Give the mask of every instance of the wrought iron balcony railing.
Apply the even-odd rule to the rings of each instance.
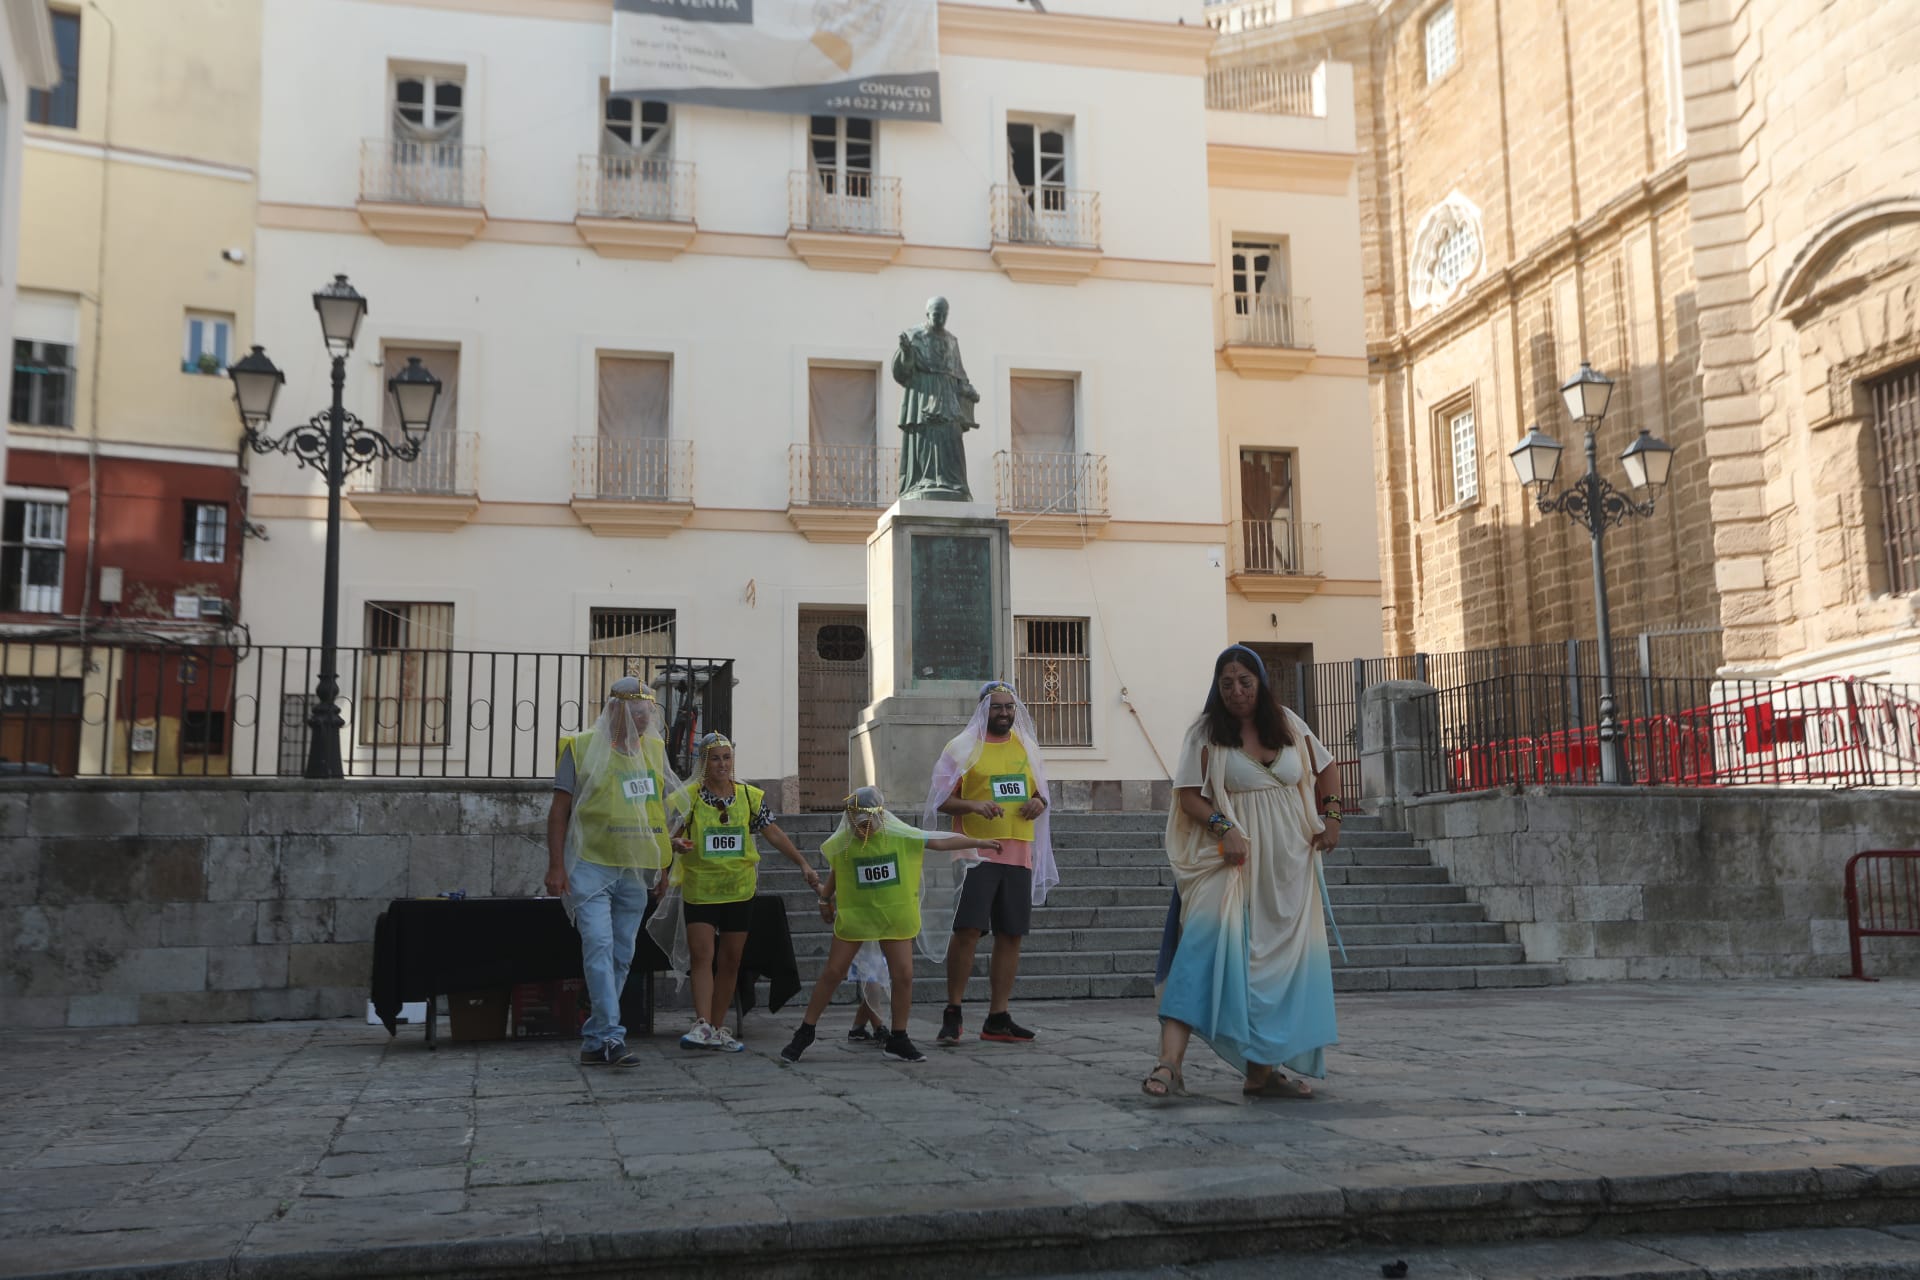
[[[898,493],[899,449],[878,446],[795,444],[789,447],[789,504],[798,507],[884,508],[893,502]]]
[[[694,221],[694,167],[693,163],[610,155],[581,155],[578,164],[577,211],[581,216],[684,223]]]
[[[599,435],[575,437],[575,493],[577,497],[622,501],[664,503],[690,503],[693,495],[693,441],[652,438],[619,438]]]
[[[484,202],[485,148],[454,143],[431,143],[395,138],[364,139],[361,160],[361,199],[373,202],[479,208]]]
[[[1315,109],[1314,71],[1265,65],[1213,67],[1207,72],[1206,105],[1208,109],[1313,118],[1324,113]]]
[[[1246,519],[1238,521],[1234,546],[1234,570],[1242,574],[1285,576],[1317,576],[1321,574],[1321,526],[1316,523],[1303,524],[1285,515],[1258,520]]]
[[[477,494],[478,433],[435,429],[422,437],[419,455],[411,461],[383,457],[366,468],[349,473],[345,487],[351,492],[467,496]]]
[[[1305,296],[1232,294],[1225,299],[1227,344],[1298,349],[1310,349],[1314,347],[1310,301]]]
[[[1102,455],[1086,453],[1054,453],[1003,451],[995,454],[996,498],[1000,511],[1029,514],[1106,515],[1108,510],[1106,458]]]
[[[1036,244],[1075,248],[1099,248],[1101,231],[1099,197],[1097,192],[1046,186],[995,185],[991,190],[992,235],[996,241],[1019,244]]]
[[[901,179],[856,171],[828,170],[791,171],[788,191],[790,226],[798,230],[892,236],[901,234]]]

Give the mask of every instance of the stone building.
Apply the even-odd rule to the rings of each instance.
[[[1330,54],[1355,65],[1356,87],[1387,651],[1404,652],[1560,640],[1594,633],[1589,537],[1564,517],[1539,514],[1503,455],[1535,423],[1568,447],[1561,475],[1579,472],[1579,436],[1556,391],[1585,359],[1618,383],[1598,444],[1604,474],[1624,485],[1616,457],[1643,427],[1676,448],[1673,478],[1654,515],[1611,530],[1607,539],[1614,633],[1721,627],[1726,665],[1753,674],[1843,671],[1920,679],[1913,596],[1920,568],[1915,305],[1920,109],[1892,74],[1920,53],[1910,7],[1863,0],[1607,0],[1553,5],[1491,0],[1238,0],[1209,7],[1218,62],[1291,65]]]

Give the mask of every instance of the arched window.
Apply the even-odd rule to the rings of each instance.
[[[1414,308],[1442,307],[1479,273],[1484,259],[1480,209],[1456,191],[1425,214],[1416,232],[1410,254],[1409,295]]]

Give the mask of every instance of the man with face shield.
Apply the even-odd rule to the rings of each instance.
[[[620,1018],[620,998],[632,961],[650,887],[672,858],[664,800],[681,786],[668,765],[653,692],[635,677],[615,680],[601,714],[589,731],[561,740],[548,823],[547,892],[561,898],[581,937],[584,975],[592,1011],[582,1029],[581,1063],[632,1067],[640,1060],[627,1046]]]
[[[936,836],[908,825],[886,809],[879,789],[863,786],[845,799],[841,824],[821,847],[831,871],[820,894],[822,918],[834,925],[827,963],[813,991],[802,1023],[780,1057],[794,1064],[817,1037],[817,1023],[865,943],[878,943],[890,978],[891,1027],[882,1051],[890,1059],[914,1063],[925,1062],[905,1030],[911,1005],[913,946],[922,929],[923,851],[998,850],[994,842],[963,835]]]
[[[936,1043],[956,1045],[962,1037],[962,1002],[981,934],[991,930],[994,939],[990,963],[990,1007],[979,1036],[985,1041],[1031,1043],[1035,1033],[1013,1022],[1008,1007],[1024,937],[1031,927],[1031,907],[1044,904],[1046,892],[1059,881],[1051,847],[1047,777],[1034,724],[1010,683],[995,681],[982,686],[974,714],[965,729],[948,744],[936,766],[921,822],[935,830],[939,814],[951,815],[958,831],[998,844],[998,849],[951,868],[959,880],[946,955],[948,999]]]

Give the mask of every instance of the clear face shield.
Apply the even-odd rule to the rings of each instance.
[[[648,881],[670,861],[665,802],[680,786],[667,760],[660,716],[651,690],[633,677],[616,680],[595,724],[571,740],[576,783],[565,846],[570,883],[581,863],[591,863]]]

